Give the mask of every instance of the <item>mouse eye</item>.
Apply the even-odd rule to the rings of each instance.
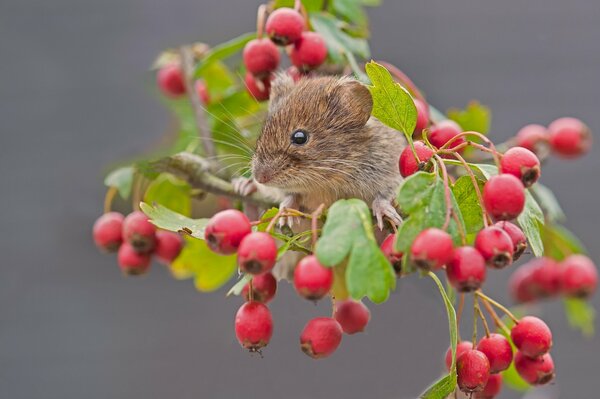
[[[304,131],[300,130],[296,130],[298,131],[293,132],[291,138],[292,144],[299,145],[304,145],[308,140],[308,133]]]

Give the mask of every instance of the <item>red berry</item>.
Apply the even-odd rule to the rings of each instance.
[[[271,273],[264,273],[260,275],[253,276],[252,281],[252,285],[253,291],[252,300],[258,302],[267,303],[272,300],[276,293],[277,287],[277,281]],[[242,290],[242,294],[246,300],[246,301],[250,301],[249,288],[249,284],[246,284]]]
[[[463,353],[457,360],[457,382],[460,390],[467,393],[482,391],[487,383],[490,375],[490,364],[485,354],[480,351],[474,349],[470,349]]]
[[[492,374],[489,378],[487,383],[483,390],[483,391],[475,393],[473,399],[493,399],[500,393],[502,386],[502,374]]]
[[[169,264],[178,257],[183,247],[183,241],[180,235],[176,233],[168,231],[158,231],[156,234],[157,243],[155,251],[155,254],[159,261],[163,262],[165,264]]]
[[[486,337],[482,338],[478,344],[477,349],[485,354],[490,363],[490,373],[497,373],[508,369],[513,359],[513,354],[511,344],[502,334],[493,333]]]
[[[523,127],[517,134],[515,140],[517,146],[525,148],[535,153],[538,153],[546,143],[548,138],[547,130],[544,126],[537,124],[531,124]]]
[[[325,296],[329,291],[333,284],[333,269],[322,266],[314,255],[309,255],[300,260],[294,271],[294,286],[299,295],[310,300],[318,300]]]
[[[512,263],[513,249],[513,243],[509,235],[503,230],[497,227],[492,226],[483,229],[477,234],[474,245],[476,249],[480,252],[488,265],[497,269],[503,268]]]
[[[381,244],[381,249],[385,256],[389,260],[397,274],[400,274],[402,271],[402,263],[403,253],[396,250],[395,247],[396,234],[389,234]]]
[[[245,214],[237,210],[229,209],[220,212],[214,215],[209,221],[205,229],[205,239],[209,247],[216,253],[227,255],[235,253],[243,238],[247,235],[251,233],[251,224]]]
[[[186,90],[182,71],[180,65],[176,64],[170,64],[163,67],[158,71],[157,78],[157,82],[160,89],[165,95],[172,97],[177,97],[185,94]]]
[[[514,344],[523,354],[532,358],[541,356],[548,352],[552,346],[552,333],[548,326],[539,318],[532,316],[525,316],[511,329],[511,337]]]
[[[471,292],[479,289],[485,280],[486,274],[485,260],[479,252],[473,247],[466,246],[455,249],[451,261],[447,264],[446,271],[448,279],[452,286],[460,292]]]
[[[270,14],[266,22],[265,29],[266,32],[273,42],[278,45],[285,46],[296,41],[300,38],[302,33],[305,28],[305,21],[302,15],[297,11],[291,8],[283,7],[278,9],[277,9]]]
[[[525,187],[529,187],[535,183],[539,179],[541,172],[540,162],[537,156],[529,150],[522,147],[513,147],[506,151],[501,159],[500,172],[510,174],[521,180]]]
[[[399,169],[402,176],[407,177],[423,169],[434,153],[432,149],[428,147],[421,141],[414,141],[414,149],[419,159],[418,163],[415,155],[410,146],[405,147],[400,156],[399,163]]]
[[[269,99],[271,83],[271,76],[266,77],[260,79],[248,72],[245,77],[245,83],[248,93],[258,101],[265,101]]]
[[[437,148],[441,148],[448,142],[456,136],[463,132],[462,131],[461,127],[455,122],[451,120],[444,120],[439,122],[432,126],[430,132],[428,136],[430,143]],[[464,138],[460,137],[460,138],[453,140],[447,148],[453,148],[463,143],[464,143]]]
[[[118,263],[123,273],[127,275],[141,275],[148,271],[150,264],[151,256],[147,253],[143,253],[137,252],[131,244],[125,242],[120,247],[118,253]]]
[[[274,266],[277,259],[277,246],[275,240],[270,234],[263,232],[252,232],[243,238],[238,248],[237,258],[239,269],[250,274],[258,275],[270,271]]]
[[[561,270],[558,264],[550,258],[542,257],[543,258],[534,259],[521,267],[529,267],[531,270],[531,276],[528,282],[529,285],[528,290],[537,298],[547,297],[557,295],[560,289],[560,284]]]
[[[122,228],[124,217],[120,212],[109,212],[104,214],[95,221],[93,228],[93,239],[98,248],[108,252],[112,252],[117,251],[122,242]]]
[[[561,262],[562,270],[560,277],[560,289],[563,294],[568,296],[584,298],[590,297],[596,290],[598,283],[598,274],[597,269],[593,262],[587,257],[583,255],[571,255]]]
[[[297,82],[304,77],[308,76],[307,74],[302,72],[297,68],[294,66],[290,66],[290,67],[286,69],[286,71],[287,75],[291,77],[295,83]]]
[[[294,44],[290,53],[290,57],[292,64],[302,71],[310,70],[319,67],[326,60],[328,52],[326,44],[321,35],[315,32],[304,31],[301,36]]]
[[[516,225],[510,222],[506,221],[500,221],[495,224],[495,226],[500,228],[506,232],[512,240],[513,244],[513,261],[516,261],[524,252],[527,247],[527,240],[525,235],[521,229]]]
[[[195,86],[196,92],[199,98],[204,105],[207,105],[210,101],[210,95],[208,91],[208,89],[206,85],[203,80],[199,80],[195,82]]]
[[[235,331],[237,339],[242,346],[252,352],[257,351],[266,346],[269,342],[271,338],[273,330],[273,322],[271,313],[267,306],[262,303],[253,301],[244,303],[237,312],[235,318]]]
[[[486,182],[483,192],[483,197],[485,208],[490,215],[497,220],[508,220],[516,218],[523,210],[525,205],[525,195],[524,186],[521,180],[510,174],[501,174],[492,177]]]
[[[417,119],[415,128],[414,133],[421,133],[423,129],[427,127],[429,123],[429,107],[427,103],[419,99],[414,99],[414,103],[417,110]]]
[[[516,270],[511,276],[509,282],[509,289],[511,296],[516,303],[524,303],[534,301],[538,297],[531,289],[532,283],[531,285],[533,271],[532,268],[523,265]]]
[[[411,247],[411,256],[414,263],[420,268],[427,270],[436,270],[447,264],[452,259],[453,251],[453,242],[451,236],[443,230],[436,228],[428,228],[420,233],[415,239]]]
[[[462,341],[457,344],[456,355],[457,360],[463,353],[464,353],[474,348],[472,342],[468,341]],[[452,354],[451,347],[449,347],[446,353],[445,358],[445,364],[448,371],[450,371],[452,359]]]
[[[342,328],[338,322],[332,318],[322,317],[311,319],[305,326],[300,337],[301,348],[304,353],[315,359],[324,358],[332,354],[337,348],[341,342],[342,338]]]
[[[361,301],[347,300],[337,303],[334,317],[341,326],[345,334],[353,334],[359,332],[363,332],[369,321],[371,315],[369,309]]]
[[[123,239],[129,243],[139,252],[149,252],[153,251],[156,245],[156,227],[152,224],[144,213],[140,211],[136,211],[129,214],[123,221]]]
[[[589,151],[592,144],[592,137],[589,128],[579,119],[566,117],[558,119],[552,122],[548,127],[550,137],[549,141],[553,151],[563,158],[574,158],[580,156]]]
[[[554,364],[550,353],[536,358],[530,358],[518,350],[515,356],[515,367],[519,375],[528,383],[534,385],[543,385],[548,383],[554,379]]]
[[[276,70],[280,62],[280,53],[278,48],[272,41],[267,38],[252,39],[245,45],[242,56],[244,64],[248,72],[258,77],[264,77]]]

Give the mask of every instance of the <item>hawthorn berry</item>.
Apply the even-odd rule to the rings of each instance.
[[[549,141],[552,151],[564,158],[574,158],[580,156],[589,151],[592,144],[592,137],[589,129],[581,120],[574,118],[567,117],[565,118],[560,118],[552,122],[548,127],[549,137]]]
[[[490,374],[490,364],[488,359],[485,354],[478,350],[474,349],[469,349],[462,354],[457,360],[457,382],[460,390],[466,393],[479,392],[483,390],[488,381]]]
[[[309,356],[316,359],[324,358],[330,356],[337,348],[341,342],[343,330],[340,324],[332,318],[324,317],[318,317],[309,321],[305,326],[300,337],[300,342],[302,351]]]
[[[186,90],[184,81],[183,72],[179,64],[174,63],[166,65],[159,69],[157,76],[157,83],[161,91],[166,95],[170,97],[177,97],[185,94]]]
[[[247,235],[251,233],[251,224],[245,214],[237,210],[229,209],[216,213],[209,221],[205,229],[205,239],[207,244],[212,251],[220,254],[227,255],[235,253],[243,238]]]
[[[303,16],[297,11],[291,8],[285,7],[277,9],[270,14],[266,21],[265,30],[272,41],[276,44],[281,46],[285,46],[298,40],[301,36],[305,28],[305,21]]]
[[[520,179],[525,187],[529,187],[535,183],[539,178],[541,174],[541,168],[539,158],[531,151],[522,147],[513,147],[505,152],[501,159],[500,166],[500,172],[510,174]]]
[[[491,226],[483,229],[476,235],[474,246],[481,254],[488,265],[494,268],[499,269],[504,268],[513,262],[513,243],[510,237],[502,228]]]
[[[369,321],[371,315],[369,309],[361,302],[348,299],[337,303],[334,315],[335,320],[340,324],[344,333],[349,334],[354,334],[359,332],[363,332]]]
[[[155,225],[151,223],[146,215],[140,211],[134,211],[125,218],[123,222],[123,239],[129,243],[139,252],[149,252],[153,251],[156,245],[156,229]]]
[[[446,267],[446,271],[448,279],[452,286],[460,292],[471,292],[479,289],[485,280],[486,272],[485,260],[481,254],[474,247],[464,246],[454,250],[452,258]]]
[[[429,123],[429,107],[426,102],[419,99],[414,99],[414,103],[417,110],[417,118],[414,133],[421,133],[423,129],[427,127]]]
[[[204,81],[200,80],[199,80],[195,82],[195,89],[198,96],[201,101],[204,105],[207,105],[210,101],[210,95],[207,87]]]
[[[517,373],[527,382],[532,385],[543,385],[548,383],[554,379],[554,361],[549,353],[536,358],[529,357],[520,351],[517,351],[514,362]]]
[[[523,211],[525,204],[525,189],[522,181],[510,174],[503,173],[499,175],[493,176],[486,182],[483,192],[483,199],[485,208],[492,217],[497,220],[510,220],[515,218]]]
[[[280,53],[278,48],[272,41],[267,38],[258,38],[250,41],[244,47],[242,55],[244,64],[248,72],[258,77],[263,77],[267,76],[272,72],[276,70],[280,62]]]
[[[120,247],[117,255],[118,263],[123,273],[127,275],[140,275],[145,273],[149,269],[151,258],[150,254],[138,252],[130,243],[124,242]]]
[[[500,393],[502,386],[503,379],[501,374],[491,374],[489,378],[487,383],[482,391],[475,393],[473,399],[492,399],[496,397]]]
[[[525,148],[535,153],[541,152],[542,146],[547,144],[548,137],[548,133],[546,127],[538,124],[529,124],[520,129],[515,138],[515,142],[517,146]]]
[[[242,346],[252,352],[258,351],[267,345],[272,337],[273,327],[273,322],[271,313],[267,306],[260,302],[252,301],[243,304],[236,313],[234,326],[237,339]]]
[[[451,120],[443,120],[431,126],[428,136],[429,141],[434,147],[439,148],[443,147],[447,143],[462,132],[461,127],[455,122]],[[458,138],[452,141],[448,148],[453,148],[465,142],[463,137]]]
[[[531,270],[531,276],[528,282],[529,285],[528,290],[537,298],[549,297],[558,294],[560,287],[561,270],[557,262],[552,259],[545,257],[532,260],[521,267],[529,267]]]
[[[267,303],[271,301],[276,294],[277,286],[277,282],[274,276],[269,272],[258,275],[252,277],[252,300],[258,302]],[[246,284],[242,290],[242,294],[246,301],[250,301],[249,284]]]
[[[117,251],[123,241],[122,236],[122,228],[124,217],[120,212],[108,212],[99,217],[95,222],[93,228],[93,238],[95,243],[99,249],[109,252]]]
[[[381,245],[381,250],[392,265],[396,273],[399,274],[402,272],[402,263],[403,253],[396,250],[395,247],[396,234],[389,234],[384,240]]]
[[[318,260],[314,255],[309,255],[300,260],[294,271],[294,286],[299,295],[310,300],[319,300],[327,294],[333,285],[333,269],[322,266]]]
[[[155,251],[155,254],[159,261],[165,264],[169,264],[178,257],[183,247],[183,240],[179,234],[173,232],[161,230],[162,231],[157,231],[156,236],[157,243]]]
[[[304,31],[299,39],[293,44],[290,54],[290,58],[293,65],[297,67],[301,71],[305,71],[317,68],[326,60],[328,52],[326,44],[321,35],[315,32],[308,31]]]
[[[477,349],[485,354],[490,363],[490,373],[494,374],[508,369],[513,359],[513,354],[511,344],[502,334],[493,333],[488,336],[482,338],[477,345]]]
[[[273,267],[277,259],[277,246],[275,240],[270,234],[263,232],[252,232],[244,237],[240,243],[237,253],[237,259],[240,270],[254,275],[258,275],[270,271]]]
[[[509,280],[509,293],[513,300],[518,303],[524,303],[533,301],[538,298],[531,289],[531,285],[533,270],[523,265],[516,270],[511,276]]]
[[[453,251],[453,244],[452,237],[446,232],[437,228],[428,228],[420,233],[415,239],[411,246],[411,257],[414,263],[420,268],[426,270],[436,270],[447,264],[452,259]]]
[[[552,333],[548,326],[539,318],[532,316],[527,316],[520,319],[518,323],[511,329],[511,338],[515,346],[526,356],[533,358],[541,356],[548,352],[552,346]]]
[[[410,146],[406,146],[401,153],[399,161],[399,167],[400,173],[403,177],[407,177],[423,169],[435,152],[422,141],[414,141],[414,153]],[[418,163],[415,154],[417,154],[418,158]]]
[[[564,295],[573,297],[586,298],[591,296],[596,290],[598,283],[598,273],[595,264],[587,257],[583,255],[571,255],[561,262],[560,285],[560,290]]]
[[[271,84],[271,76],[267,76],[266,78],[258,78],[248,72],[245,77],[245,82],[246,88],[249,94],[258,101],[265,101],[269,99]]]
[[[456,357],[457,359],[464,353],[469,350],[473,349],[473,343],[469,341],[462,341],[457,344],[456,353]],[[450,371],[452,360],[452,349],[450,346],[446,352],[445,359],[445,364],[448,371]]]
[[[506,232],[512,240],[513,244],[513,261],[516,261],[523,254],[527,247],[527,240],[525,235],[519,227],[513,223],[506,221],[500,221],[495,224],[495,226],[500,228]]]

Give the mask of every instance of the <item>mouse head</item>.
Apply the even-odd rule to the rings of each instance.
[[[303,192],[323,183],[323,179],[329,180],[339,178],[340,172],[349,175],[355,165],[351,161],[352,156],[364,142],[366,131],[365,126],[370,117],[373,104],[371,95],[367,87],[352,78],[327,77],[305,78],[296,83],[287,75],[279,74],[272,84],[269,112],[261,134],[257,142],[252,162],[253,177],[260,183],[292,192]]]

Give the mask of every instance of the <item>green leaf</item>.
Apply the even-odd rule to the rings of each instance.
[[[239,296],[241,293],[244,287],[253,277],[251,274],[245,274],[240,277],[240,278],[231,288],[227,293],[226,296],[230,296],[233,295]]]
[[[566,218],[564,212],[561,207],[555,195],[549,188],[545,186],[540,183],[535,183],[530,189],[532,193],[548,218],[551,222],[564,221]]]
[[[344,63],[344,53],[349,52],[355,54],[364,59],[370,58],[370,51],[368,43],[365,39],[352,37],[343,30],[344,23],[330,14],[323,12],[314,12],[310,14],[310,21],[315,31],[321,34],[327,45],[328,49],[328,55],[334,63]]]
[[[373,106],[372,115],[377,118],[383,123],[391,127],[404,133],[408,141],[412,143],[412,134],[416,126],[417,112],[414,102],[407,90],[393,80],[392,76],[386,68],[372,61],[366,64],[366,71],[372,83],[369,88],[373,98]]]
[[[333,12],[338,15],[350,22],[362,26],[366,25],[367,21],[367,15],[363,9],[361,0],[332,0],[332,4]]]
[[[544,245],[544,255],[556,260],[561,261],[568,256],[572,254],[585,254],[588,252],[578,238],[571,232],[563,226],[556,224],[545,224],[542,229],[542,238]]]
[[[573,328],[580,331],[585,336],[589,338],[593,337],[595,332],[595,320],[596,312],[591,303],[579,298],[566,298],[564,301],[565,310],[569,324]]]
[[[527,189],[525,193],[526,197],[525,207],[522,213],[518,216],[517,220],[528,240],[529,245],[536,257],[542,256],[544,252],[544,246],[541,235],[541,229],[544,224],[544,216],[541,209],[529,191]]]
[[[403,212],[409,214],[427,205],[438,178],[434,173],[418,172],[406,178],[401,186],[397,196],[397,200]]]
[[[474,186],[470,176],[461,176],[455,183],[452,188],[452,190],[458,204],[466,226],[466,233],[469,234],[477,232],[483,228],[483,211]],[[478,179],[476,180],[481,193],[483,190],[484,182]]]
[[[204,70],[213,62],[227,58],[242,50],[243,48],[248,42],[256,37],[256,33],[253,32],[244,34],[214,47],[209,50],[198,64],[196,68],[195,75],[196,78],[201,78]]]
[[[142,202],[140,205],[141,210],[148,216],[153,224],[162,229],[177,232],[184,233],[196,238],[203,240],[204,238],[204,229],[210,219],[192,219],[168,209],[161,205],[156,205],[152,206]]]
[[[478,101],[471,101],[464,110],[456,109],[456,108],[448,110],[448,117],[458,123],[464,131],[476,131],[485,134],[489,132],[491,123],[491,112],[489,108],[480,104]]]
[[[161,174],[158,178],[153,181],[148,187],[145,193],[144,202],[152,204],[159,204],[173,211],[188,217],[191,213],[191,187],[185,182],[169,174]]]
[[[211,99],[225,95],[236,83],[234,75],[224,63],[219,61],[214,61],[205,65],[198,75],[198,78],[204,81],[208,90]]]
[[[308,12],[320,11],[323,7],[324,1],[326,0],[302,0],[302,3]],[[295,2],[294,0],[275,0],[274,8],[286,7],[293,8]]]
[[[321,237],[317,244],[315,253],[320,262],[327,267],[332,267],[340,264],[348,258],[346,273],[346,285],[351,297],[358,300],[367,295],[375,303],[384,302],[388,297],[391,290],[395,288],[395,274],[391,265],[378,246],[374,236],[371,215],[368,207],[363,201],[356,199],[336,201],[329,209]]]
[[[132,186],[134,174],[135,171],[133,167],[121,167],[109,173],[104,180],[104,184],[109,187],[113,187],[117,189],[120,195],[123,199],[127,199],[131,193]]]
[[[513,361],[507,370],[502,373],[503,381],[507,386],[516,391],[525,392],[531,389],[531,385],[528,384],[517,372]],[[516,349],[513,344],[513,351],[516,351]]]

